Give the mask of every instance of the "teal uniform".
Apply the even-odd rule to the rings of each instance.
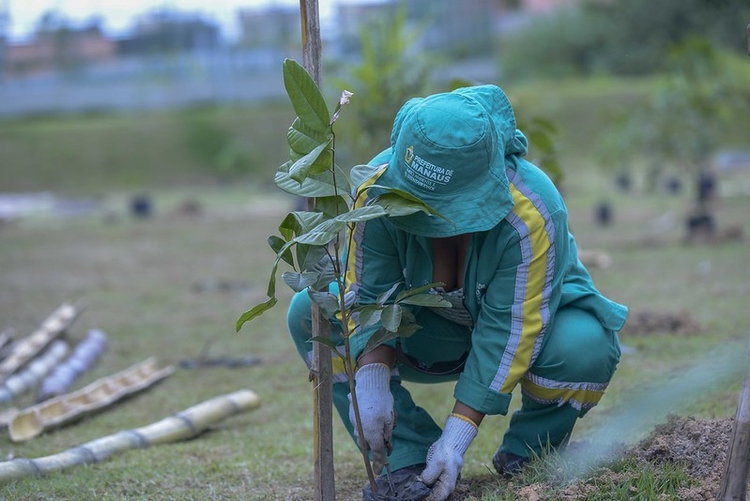
[[[441,436],[441,428],[413,400],[401,381],[434,382],[455,381],[454,398],[486,415],[507,414],[513,389],[521,384],[522,406],[512,417],[500,450],[524,457],[566,444],[576,420],[598,403],[615,370],[620,354],[617,333],[625,322],[627,308],[606,298],[596,288],[578,257],[576,243],[569,230],[567,210],[557,188],[541,170],[524,159],[527,139],[515,128],[515,121],[502,116],[495,122],[504,125],[507,194],[499,222],[486,231],[472,231],[464,267],[462,304],[457,305],[469,315],[446,316],[428,307],[410,307],[421,329],[410,337],[388,342],[399,354],[390,380],[397,420],[393,435],[393,452],[389,457],[392,470],[424,462],[428,448]],[[431,237],[405,231],[389,217],[359,223],[351,236],[347,264],[348,293],[360,304],[374,304],[378,296],[398,283],[400,288],[417,288],[433,282]],[[310,365],[311,349],[310,297],[304,291],[294,296],[288,312],[288,326],[299,353]],[[353,431],[348,418],[348,383],[341,367],[334,366],[334,403],[348,429]],[[389,148],[372,160],[373,175],[368,182],[388,186],[392,152]],[[377,328],[354,329],[349,343],[356,360]],[[340,343],[341,325],[333,318],[331,337]],[[367,204],[368,196],[357,197],[357,205]],[[509,107],[500,109],[497,113],[512,113]],[[350,327],[357,327],[356,314]],[[375,188],[366,195],[377,196]]]

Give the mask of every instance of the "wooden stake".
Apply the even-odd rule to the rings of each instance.
[[[333,461],[332,396],[332,356],[329,348],[318,343],[313,343],[312,375],[314,388],[314,408],[313,412],[314,428],[314,501],[330,501],[335,499],[335,487]],[[300,10],[303,57],[303,66],[320,88],[321,86],[320,64],[321,56],[321,47],[318,0],[300,0]],[[319,307],[312,302],[312,336],[330,336],[330,323],[321,316]],[[314,199],[310,197],[307,201],[308,210],[314,210]]]
[[[750,365],[746,364],[745,377],[738,401],[738,405],[733,427],[732,437],[727,455],[724,476],[720,493],[717,499],[721,501],[744,501],[746,497],[746,492],[750,467]],[[749,344],[746,362],[750,362],[750,344]]]

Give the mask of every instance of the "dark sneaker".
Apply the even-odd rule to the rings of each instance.
[[[529,462],[530,458],[528,457],[523,457],[510,453],[502,452],[498,450],[494,456],[492,462],[497,472],[505,478],[510,478],[519,473],[523,468],[525,464]]]
[[[376,478],[377,492],[373,492],[370,484],[368,483],[363,490],[363,501],[420,501],[425,499],[430,493],[430,488],[425,485],[418,477],[426,466],[423,464],[419,464],[406,467],[395,471],[390,474],[394,489],[392,491],[386,475]]]

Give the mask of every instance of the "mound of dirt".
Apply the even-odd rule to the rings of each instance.
[[[634,452],[638,460],[658,465],[668,462],[683,464],[689,476],[696,481],[697,486],[680,492],[680,499],[687,501],[715,500],[720,489],[725,467],[727,453],[732,435],[733,419],[729,418],[718,420],[700,420],[692,418],[680,418],[672,416],[667,423],[656,428],[652,434],[635,448]]]
[[[630,313],[626,322],[621,332],[621,335],[639,335],[660,334],[693,335],[703,332],[701,325],[686,311],[674,312],[663,311],[641,310]]]
[[[634,456],[639,464],[661,466],[667,463],[677,464],[684,467],[693,485],[679,489],[679,500],[684,501],[715,501],[720,490],[725,467],[727,453],[732,434],[733,418],[717,420],[701,420],[690,417],[670,416],[665,424],[656,427],[650,435],[628,451]],[[586,499],[588,495],[595,495],[596,485],[575,482],[566,489],[560,499],[566,501]],[[605,468],[601,472],[602,480],[617,481],[619,474]],[[527,501],[538,499],[533,497],[520,497]]]
[[[669,462],[683,466],[691,480],[691,487],[682,488],[679,492],[679,500],[684,501],[714,501],[720,490],[729,445],[732,435],[733,418],[715,420],[701,420],[690,417],[670,416],[665,424],[656,427],[648,437],[626,452],[632,454],[639,464],[659,466]],[[570,501],[590,499],[597,496],[598,489],[597,484],[611,481],[617,483],[622,474],[602,467],[598,473],[600,482],[576,482],[569,485],[561,492],[556,492],[555,501]],[[460,481],[451,500],[477,500],[484,491],[495,491],[501,481],[496,475],[488,475]],[[550,499],[544,495],[549,486],[533,484],[518,488],[516,498],[522,501],[541,501]],[[570,447],[582,446],[581,444],[571,443]]]

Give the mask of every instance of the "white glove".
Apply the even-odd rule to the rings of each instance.
[[[442,435],[430,448],[427,455],[426,467],[420,475],[420,479],[427,485],[431,487],[431,492],[426,501],[445,501],[454,490],[463,464],[463,456],[478,432],[477,426],[466,417],[455,414],[451,414],[448,418]]]
[[[394,411],[394,401],[390,389],[390,378],[391,370],[387,365],[380,363],[373,363],[362,366],[355,374],[356,390],[364,440],[373,454],[373,470],[375,474],[380,474],[387,461],[387,456],[392,450],[391,438],[395,420]],[[354,428],[355,436],[360,447],[364,447],[364,443],[358,433],[353,405],[350,397],[349,418]]]

